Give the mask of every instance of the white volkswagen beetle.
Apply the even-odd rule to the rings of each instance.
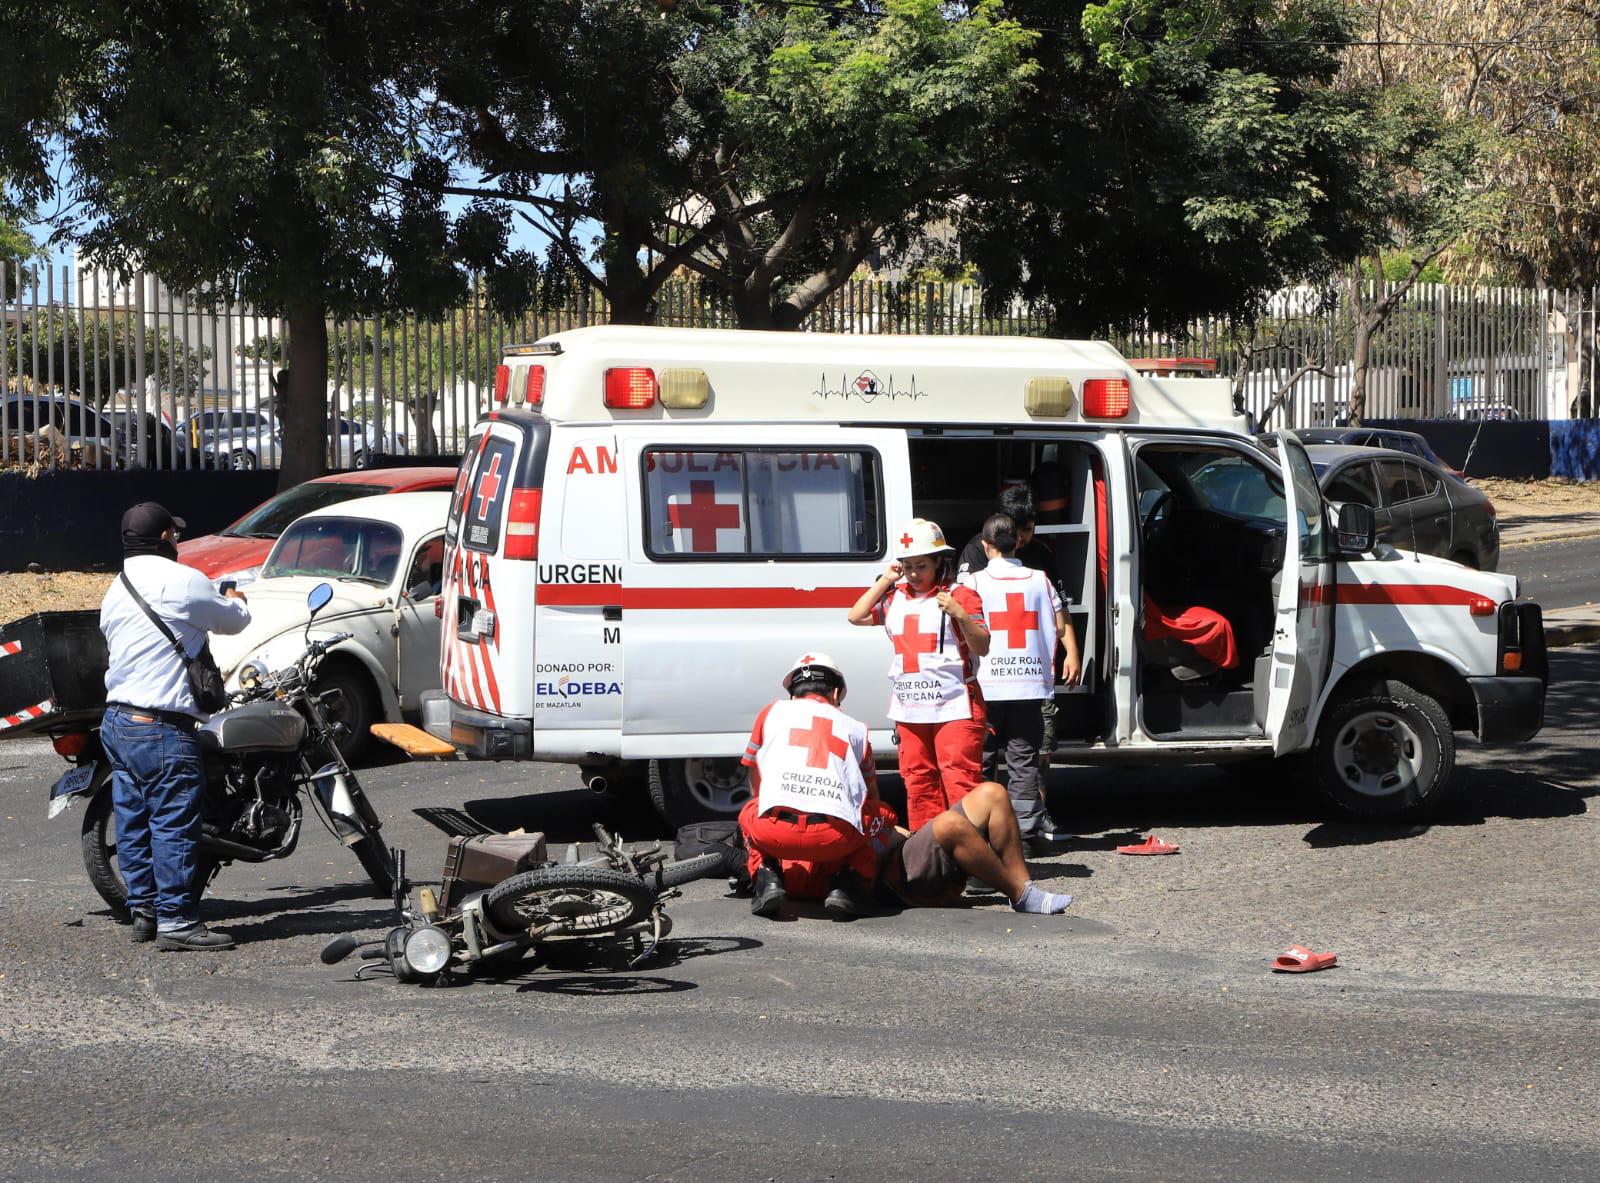
[[[241,672],[257,663],[272,671],[291,663],[304,648],[308,618],[307,593],[320,582],[331,582],[335,599],[318,614],[309,634],[313,638],[348,632],[354,635],[331,650],[318,672],[318,691],[339,690],[329,712],[348,729],[342,747],[348,757],[366,747],[372,722],[415,719],[423,692],[439,687],[439,617],[436,610],[441,587],[448,491],[429,491],[367,497],[316,510],[294,521],[279,538],[247,593],[252,623],[239,635],[212,637],[211,648],[230,690],[238,688]]]

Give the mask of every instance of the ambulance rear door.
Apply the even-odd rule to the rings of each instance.
[[[668,427],[639,423],[618,428],[621,466],[628,493],[628,552],[621,588],[622,633],[627,673],[623,694],[623,755],[628,758],[739,755],[759,708],[782,694],[780,679],[795,657],[821,649],[840,663],[850,687],[847,709],[887,742],[887,646],[880,631],[849,625],[846,612],[887,565],[890,532],[912,515],[905,431],[788,424]]]
[[[1310,741],[1311,713],[1329,676],[1334,646],[1333,630],[1336,575],[1333,547],[1320,488],[1305,449],[1291,433],[1282,432],[1277,447],[1287,509],[1285,553],[1279,584],[1265,732],[1280,756],[1303,750]]]
[[[527,720],[533,713],[534,592],[542,489],[551,425],[534,411],[510,409],[491,414],[475,428],[462,462],[448,518],[441,602],[440,670],[442,685],[452,701],[490,714]]]

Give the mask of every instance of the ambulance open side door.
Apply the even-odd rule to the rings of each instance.
[[[639,424],[617,426],[620,473],[628,488],[627,557],[623,565],[621,633],[627,674],[623,690],[623,758],[738,757],[759,709],[782,693],[779,680],[797,656],[815,648],[837,659],[850,685],[850,710],[887,740],[885,672],[890,650],[880,630],[851,627],[846,612],[889,562],[892,536],[912,514],[906,436],[901,429],[858,429],[826,424]]]
[[[1279,756],[1305,749],[1308,743],[1311,715],[1330,673],[1334,643],[1333,623],[1336,586],[1336,568],[1324,503],[1314,471],[1303,446],[1289,432],[1281,432],[1277,448],[1287,511],[1285,551],[1279,584],[1265,731]]]

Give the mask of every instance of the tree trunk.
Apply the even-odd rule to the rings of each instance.
[[[328,344],[325,309],[318,304],[290,308],[287,316],[289,335],[287,388],[280,422],[282,445],[279,489],[284,490],[326,473],[328,444],[327,355]]]
[[[1352,359],[1352,376],[1348,412],[1349,426],[1361,427],[1366,407],[1366,388],[1373,333],[1380,322],[1367,310],[1358,310],[1355,320]]]

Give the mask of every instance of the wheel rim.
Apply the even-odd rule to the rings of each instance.
[[[637,909],[634,901],[621,893],[600,887],[583,887],[564,885],[529,889],[510,901],[508,905],[526,927],[535,928],[551,924],[558,924],[575,931],[592,931],[616,926],[627,922]]]
[[[1354,717],[1340,731],[1332,754],[1339,780],[1354,791],[1368,797],[1385,797],[1404,792],[1417,782],[1422,770],[1424,746],[1420,735],[1404,718],[1394,712],[1373,710]]]
[[[685,780],[689,793],[700,806],[716,812],[735,814],[752,795],[748,769],[738,758],[725,758],[698,758],[685,760],[684,769]]]
[[[253,456],[249,452],[236,450],[230,454],[231,466],[237,470],[252,470],[256,467]]]

